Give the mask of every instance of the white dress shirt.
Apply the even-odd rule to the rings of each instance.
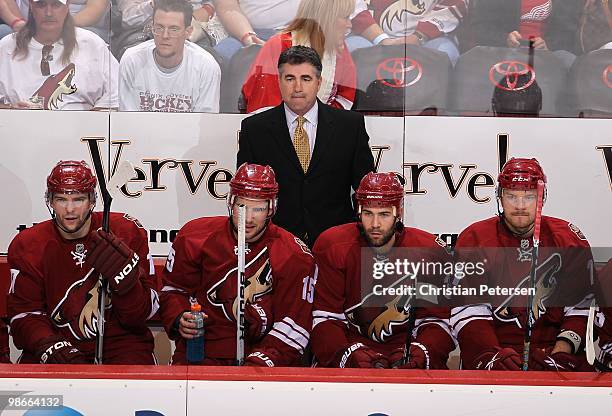
[[[303,116],[306,120],[303,127],[308,136],[311,158],[315,144],[318,119],[318,103],[315,102],[315,105]],[[288,129],[293,143],[294,137],[294,133],[298,123],[297,121],[298,115],[291,110],[285,103],[284,106]]]

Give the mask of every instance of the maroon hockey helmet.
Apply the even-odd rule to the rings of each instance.
[[[277,197],[279,187],[275,177],[274,171],[269,165],[263,166],[263,165],[243,163],[238,169],[230,182],[230,188],[228,205],[232,205],[235,196],[255,199],[270,200],[271,216],[275,213]]]
[[[396,210],[396,216],[403,206],[404,190],[402,185],[396,173],[376,173],[370,172],[363,177],[356,192],[356,197],[359,207],[359,213],[363,207],[386,207],[393,206]]]
[[[46,198],[48,199],[52,194],[57,193],[71,194],[72,193],[88,193],[93,194],[92,198],[95,202],[95,189],[97,181],[91,170],[88,166],[85,161],[59,161],[47,178],[47,187]]]
[[[537,184],[540,179],[546,184],[547,180],[543,170],[538,161],[534,158],[529,159],[525,158],[512,158],[505,163],[500,174],[498,176],[499,189],[528,190],[537,188]]]

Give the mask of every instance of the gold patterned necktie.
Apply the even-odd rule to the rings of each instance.
[[[309,139],[307,134],[304,128],[304,124],[306,120],[303,116],[298,116],[297,121],[297,126],[294,132],[293,144],[297,155],[304,172],[308,171],[308,167],[310,162],[310,150]]]

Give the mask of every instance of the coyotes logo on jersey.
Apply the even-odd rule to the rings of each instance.
[[[57,74],[49,76],[38,90],[33,95],[30,100],[33,102],[37,102],[42,103],[43,109],[50,110],[59,110],[59,102],[63,102],[63,96],[73,94],[77,91],[77,87],[72,82],[76,72],[74,63],[70,63]]]
[[[254,303],[262,297],[272,291],[273,287],[273,279],[267,247],[264,247],[260,252],[255,254],[251,260],[247,260],[245,267],[246,284],[245,291],[245,301],[249,303]],[[235,321],[237,312],[237,266],[231,269],[216,283],[207,291],[207,298],[212,305],[221,308],[226,318],[231,321]]]
[[[553,253],[540,264],[536,270],[536,276],[535,293],[531,307],[536,320],[546,312],[547,308],[547,303],[555,293],[557,286],[558,274],[562,266],[562,256],[558,253]],[[522,302],[518,300],[516,294],[508,297],[495,309],[494,313],[497,319],[504,322],[515,322],[518,327],[522,328],[519,316],[523,315],[525,311],[525,307],[512,307],[511,305]],[[516,286],[517,289],[525,288],[529,287],[530,276],[528,273]]]
[[[72,334],[77,340],[94,339],[97,334],[98,310],[98,290],[100,286],[98,275],[93,268],[82,279],[75,282],[68,288],[65,294],[53,311],[51,315],[51,319],[55,325],[61,328],[68,328]],[[106,296],[106,301],[105,310],[110,308],[110,296]]]
[[[427,9],[425,2],[422,0],[399,0],[395,1],[389,2],[384,7],[378,6],[381,11],[378,20],[379,24],[384,31],[390,33],[394,33],[398,31],[398,28],[406,27],[408,26],[407,22],[413,20],[415,16],[419,16],[425,13]]]

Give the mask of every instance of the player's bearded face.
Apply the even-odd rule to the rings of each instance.
[[[88,193],[75,193],[73,194],[54,194],[51,203],[51,207],[55,214],[55,220],[60,227],[60,230],[70,233],[80,231],[75,235],[63,236],[67,238],[79,238],[88,232],[88,227],[82,227],[86,222],[90,221],[89,212],[92,207],[92,202]]]
[[[246,242],[253,242],[260,238],[267,225],[267,221],[269,209],[269,201],[267,200],[242,198],[243,197],[237,197],[233,205],[232,214],[232,221],[236,230],[238,227],[238,206],[242,204],[246,206],[245,231],[245,238]]]
[[[372,247],[381,247],[388,243],[393,237],[395,232],[396,216],[392,207],[377,208],[373,207],[363,207],[361,213],[361,221],[368,244]]]
[[[502,192],[501,202],[503,210],[503,215],[507,225],[515,233],[522,234],[530,230],[533,226],[535,218],[537,203],[537,190],[511,190],[503,189]]]

